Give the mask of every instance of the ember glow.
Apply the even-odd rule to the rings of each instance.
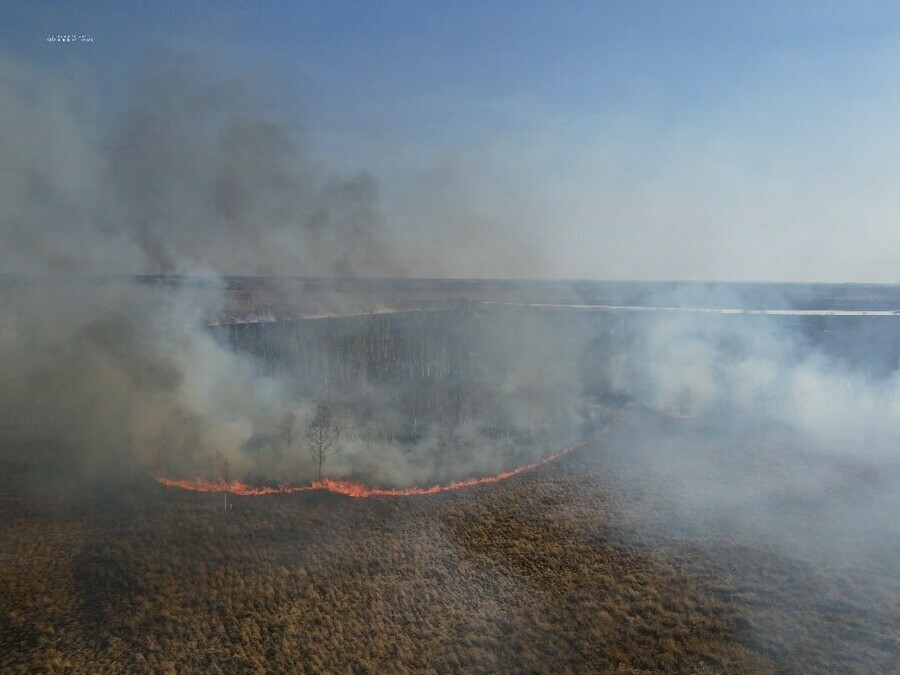
[[[165,486],[200,492],[226,492],[237,495],[248,496],[258,496],[280,494],[288,494],[318,490],[325,490],[350,497],[363,498],[378,496],[389,496],[393,497],[425,495],[471,487],[483,484],[499,482],[554,461],[578,448],[584,447],[591,439],[586,439],[535,462],[523,465],[502,473],[452,482],[448,484],[425,487],[393,488],[370,487],[358,482],[336,480],[327,478],[304,485],[256,486],[237,481],[228,482],[221,478],[215,481],[199,478],[191,480],[170,478],[160,474],[154,474],[153,478]]]

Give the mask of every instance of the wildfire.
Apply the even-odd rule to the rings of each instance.
[[[258,496],[280,494],[289,494],[319,490],[324,490],[354,498],[364,498],[376,496],[390,496],[395,497],[406,496],[425,495],[471,487],[483,484],[499,482],[554,461],[578,448],[585,446],[591,439],[585,439],[577,444],[567,447],[540,460],[498,474],[457,481],[446,484],[427,487],[393,488],[370,487],[358,482],[337,480],[327,478],[313,482],[309,485],[298,486],[294,485],[266,486],[251,485],[238,481],[228,482],[221,478],[215,481],[199,478],[191,480],[169,478],[160,474],[153,475],[154,479],[165,486],[200,492],[226,492],[237,495],[248,496]]]

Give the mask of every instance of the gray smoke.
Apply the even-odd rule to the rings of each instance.
[[[351,177],[331,175],[307,154],[302,129],[271,112],[278,109],[248,82],[227,78],[194,63],[171,58],[150,68],[139,77],[130,103],[108,153],[109,184],[115,191],[119,210],[115,226],[123,228],[146,256],[146,272],[168,273],[205,267],[230,274],[338,276],[398,274],[399,268],[390,259],[377,206],[378,188],[373,178],[364,173]]]
[[[899,514],[900,474],[896,440],[900,427],[900,377],[895,364],[883,369],[862,368],[846,350],[827,350],[809,338],[818,329],[806,318],[789,317],[663,313],[638,321],[627,347],[603,364],[611,390],[642,413],[628,454],[639,463],[655,492],[671,500],[674,521],[703,533],[716,524],[774,542],[795,554],[822,556],[831,563],[859,562],[878,550],[896,550],[900,537]],[[879,318],[880,323],[865,345],[873,358],[892,341],[891,318]],[[741,298],[693,298],[694,306],[742,307]],[[852,330],[833,318],[830,331]],[[670,305],[672,298],[658,298],[653,304]]]
[[[770,317],[708,319],[691,314],[665,314],[637,322],[627,337],[597,338],[595,327],[553,319],[515,321],[463,340],[424,331],[404,349],[424,355],[397,368],[422,368],[416,385],[365,378],[340,388],[334,381],[361,376],[345,352],[324,352],[334,367],[321,371],[328,386],[297,383],[317,361],[300,361],[278,370],[252,350],[236,350],[224,331],[205,327],[225,309],[224,274],[396,276],[413,267],[379,211],[377,183],[369,175],[335,176],[311,155],[304,133],[253,85],[198,63],[170,56],[153,63],[138,76],[121,115],[100,115],[85,80],[46,72],[4,56],[0,60],[0,249],[4,319],[0,332],[0,400],[2,455],[14,461],[63,461],[84,474],[118,475],[130,467],[278,482],[308,480],[313,469],[297,441],[324,396],[346,416],[345,450],[328,467],[332,474],[398,485],[440,482],[528,461],[590,433],[591,422],[623,404],[686,420],[657,429],[649,420],[631,452],[688,523],[724,520],[802,548],[814,547],[802,533],[813,528],[842,551],[865,550],[897,535],[899,480],[894,440],[900,430],[900,377],[894,372],[876,376],[811,344],[796,327]],[[741,306],[745,300],[720,289],[694,286],[689,297],[657,297],[650,304],[719,307]],[[178,285],[116,283],[108,274],[175,273],[204,280]],[[322,295],[322,314],[358,310],[357,300]],[[466,382],[453,382],[446,348],[456,348]],[[437,370],[442,389],[428,387]],[[365,349],[395,340],[388,334]],[[290,296],[289,283],[274,293]]]
[[[377,208],[377,184],[366,173],[350,178],[332,175],[307,155],[297,127],[273,116],[264,96],[247,83],[173,56],[151,65],[137,79],[123,115],[101,125],[89,88],[2,55],[0,68],[0,264],[5,274],[2,344],[2,404],[6,454],[20,456],[29,443],[55,448],[88,471],[104,471],[123,452],[137,462],[164,462],[174,468],[195,468],[216,455],[239,471],[247,461],[242,448],[291,408],[303,406],[291,401],[284,386],[202,328],[223,306],[221,272],[320,275],[397,274]],[[106,274],[173,273],[204,276],[202,288],[173,287],[164,293],[135,284],[114,283]]]
[[[120,476],[123,472],[159,468],[179,475],[287,481],[308,480],[312,467],[297,443],[322,397],[336,398],[332,387],[298,386],[297,375],[308,363],[274,372],[260,355],[235,349],[224,332],[206,327],[227,309],[224,275],[399,276],[405,269],[402,241],[391,237],[378,207],[378,184],[366,173],[348,177],[333,174],[310,154],[304,133],[259,87],[192,59],[170,54],[155,60],[136,76],[120,115],[99,110],[86,83],[34,67],[0,56],[0,262],[5,273],[0,396],[4,456],[13,460],[61,462],[86,475]],[[345,451],[328,467],[335,474],[394,484],[433,482],[506,467],[509,461],[534,460],[535,441],[579,419],[573,353],[560,358],[547,334],[522,345],[522,353],[495,374],[505,396],[488,391],[494,433],[487,437],[472,403],[460,404],[459,386],[447,382],[442,400],[423,403],[453,419],[451,426],[413,415],[412,428],[400,409],[400,399],[423,396],[403,385],[369,382],[331,402],[346,411]],[[319,295],[323,314],[359,310],[355,299]],[[138,285],[109,275],[174,274],[183,281]],[[504,344],[485,340],[486,360],[502,353]],[[289,282],[268,299],[282,303],[291,294]],[[522,450],[523,433],[533,448]]]

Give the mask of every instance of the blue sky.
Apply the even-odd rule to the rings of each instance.
[[[125,96],[130,74],[156,50],[174,48],[202,53],[265,83],[308,130],[313,152],[339,171],[367,170],[379,179],[385,218],[414,247],[452,250],[454,275],[795,280],[900,281],[900,200],[892,193],[900,175],[897,130],[900,113],[900,10],[894,3],[766,2],[148,2],[8,2],[0,29],[2,48],[14,57],[53,70],[81,69],[92,74],[101,110],[113,112]],[[93,44],[47,44],[46,34],[76,32],[92,35]]]

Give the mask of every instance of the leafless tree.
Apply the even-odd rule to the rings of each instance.
[[[324,403],[318,405],[316,413],[306,430],[306,437],[311,458],[316,462],[318,471],[318,480],[322,479],[323,466],[327,459],[338,453],[341,449],[340,442],[341,426],[337,417],[329,405]]]

